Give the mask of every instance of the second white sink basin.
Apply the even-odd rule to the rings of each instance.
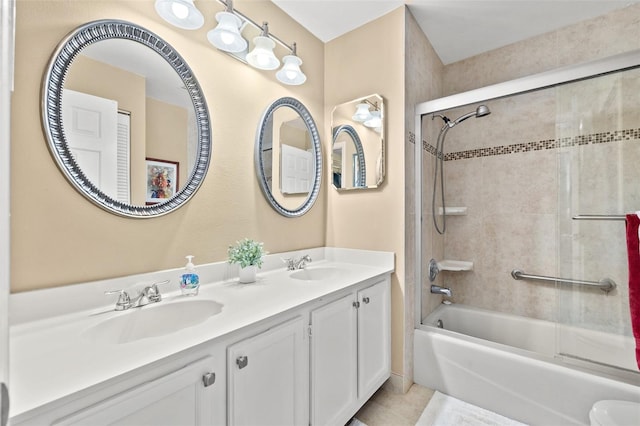
[[[96,341],[113,344],[120,344],[168,334],[199,324],[222,311],[223,305],[211,300],[203,300],[185,299],[184,301],[160,302],[139,308],[133,308],[92,326],[84,332],[84,337]]]
[[[343,274],[348,272],[344,269],[333,267],[318,267],[316,268],[308,268],[299,270],[291,273],[290,277],[297,280],[310,281],[321,281],[325,280],[334,279]]]

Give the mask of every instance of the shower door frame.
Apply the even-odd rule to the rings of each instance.
[[[581,80],[597,77],[605,74],[622,71],[640,66],[640,49],[604,58],[568,66],[488,86],[417,104],[415,110],[415,209],[415,230],[420,233],[415,237],[415,257],[414,261],[415,285],[414,327],[419,328],[422,322],[423,253],[422,240],[422,205],[423,201],[422,190],[422,182],[423,176],[422,163],[422,118],[427,115],[449,109],[534,91]]]

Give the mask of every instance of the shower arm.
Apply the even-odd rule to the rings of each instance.
[[[450,127],[452,127],[464,121],[469,118],[477,116],[477,112],[475,111],[471,112],[470,112],[454,120],[452,124],[449,124]]]

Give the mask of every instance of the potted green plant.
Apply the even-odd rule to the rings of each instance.
[[[255,282],[256,278],[257,269],[261,267],[263,263],[263,256],[268,253],[263,249],[263,243],[254,241],[254,240],[246,238],[240,241],[237,241],[235,246],[229,246],[228,251],[228,262],[231,264],[237,263],[240,267],[239,280],[242,283],[248,283]]]

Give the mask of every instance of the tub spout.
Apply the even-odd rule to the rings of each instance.
[[[451,298],[452,295],[452,291],[448,288],[442,287],[435,285],[431,285],[431,290],[430,288],[431,293],[436,294],[441,294]]]

